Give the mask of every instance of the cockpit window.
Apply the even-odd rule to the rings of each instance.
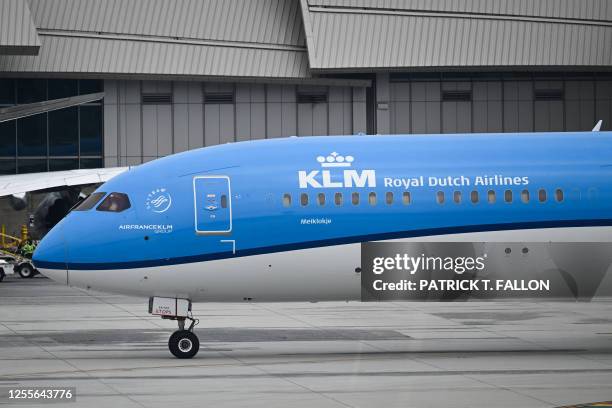
[[[104,192],[96,192],[91,194],[87,197],[74,208],[73,211],[86,211],[91,209],[107,194]]]
[[[97,208],[98,211],[116,212],[120,212],[130,208],[131,204],[127,195],[123,193],[113,192],[108,195]]]

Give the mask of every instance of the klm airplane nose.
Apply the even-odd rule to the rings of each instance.
[[[33,255],[33,263],[40,273],[49,278],[61,284],[68,284],[67,255],[67,251],[62,222],[60,222],[44,237],[37,247]]]

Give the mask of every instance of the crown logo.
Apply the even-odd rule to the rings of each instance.
[[[315,159],[320,163],[322,167],[350,167],[354,160],[354,156],[344,156],[340,155],[336,152],[332,152],[331,154],[326,157],[322,156],[319,156]]]

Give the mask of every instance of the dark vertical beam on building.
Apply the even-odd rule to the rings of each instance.
[[[376,112],[376,82],[374,79],[372,82],[372,86],[366,89],[366,134],[375,134],[377,129]]]
[[[139,97],[138,105],[139,103],[140,126],[140,163],[141,165],[144,161],[144,139],[143,112],[142,95],[143,85],[143,81],[138,81],[138,86],[139,92],[138,99]]]

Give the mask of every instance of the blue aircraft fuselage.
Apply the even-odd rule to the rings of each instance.
[[[416,135],[298,137],[227,144],[180,153],[132,168],[101,186],[99,203],[87,211],[73,211],[45,237],[35,254],[37,268],[69,270],[103,270],[141,268],[182,264],[368,241],[465,232],[564,227],[603,226],[612,225],[612,132],[583,132],[577,133]],[[100,211],[98,207],[110,193],[126,194],[130,206],[120,211]]]

